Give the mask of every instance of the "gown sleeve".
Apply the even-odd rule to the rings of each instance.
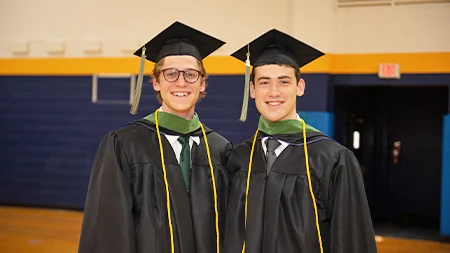
[[[240,146],[234,146],[229,152],[227,157],[226,168],[228,175],[229,179],[229,183],[230,189],[233,184],[234,179],[236,175],[239,171],[241,169],[239,164],[242,163],[242,159],[248,158],[250,154],[249,152],[245,152]]]
[[[331,239],[330,244],[330,252],[337,253],[358,253],[362,252],[369,253],[376,253],[377,249],[374,232],[364,186],[361,169],[358,161],[350,150],[345,149],[340,152],[337,160],[333,164],[327,179],[326,185],[328,185],[327,193],[328,199],[326,201],[330,210],[328,210],[331,217],[330,235]]]
[[[79,253],[120,253],[124,252],[131,253],[135,252],[134,231],[132,208],[132,196],[130,188],[130,167],[121,143],[116,133],[111,132],[106,135],[102,141],[98,149],[90,176],[90,180],[86,199],[79,246]]]

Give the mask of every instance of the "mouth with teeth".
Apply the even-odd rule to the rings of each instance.
[[[188,92],[171,92],[172,95],[178,97],[185,97],[190,95],[192,93]]]
[[[276,107],[284,103],[285,102],[279,101],[269,101],[265,103],[271,107]]]

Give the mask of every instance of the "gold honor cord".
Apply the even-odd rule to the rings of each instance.
[[[306,129],[304,120],[300,118],[301,123],[302,121],[303,128],[304,150],[306,164],[306,168],[309,186],[310,193],[313,203],[315,214],[316,226],[317,230],[320,249],[320,252],[323,253],[322,241],[319,223],[317,207],[311,181],[309,165],[308,152],[306,138]],[[247,222],[248,200],[248,195],[250,183],[250,179],[252,166],[252,160],[256,141],[259,130],[256,130],[253,141],[250,156],[248,169],[247,184],[246,189],[245,212],[245,230],[246,228]],[[245,253],[245,249],[246,245],[245,238],[242,249],[242,253]]]
[[[171,211],[170,197],[169,190],[169,186],[167,178],[167,173],[165,165],[163,149],[161,137],[159,128],[158,113],[159,109],[157,109],[155,113],[155,121],[157,132],[158,137],[161,160],[163,170],[166,192],[167,204],[167,208],[169,227],[171,242],[171,253],[175,253],[174,244],[173,228],[172,224]],[[217,194],[215,178],[214,170],[212,164],[208,142],[204,128],[202,122],[200,124],[205,142],[208,159],[209,166],[211,171],[212,183],[214,194],[214,201],[216,224],[216,241],[217,253],[220,253],[219,244],[219,238],[218,215]]]

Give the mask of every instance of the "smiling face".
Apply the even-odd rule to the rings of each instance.
[[[204,70],[199,61],[195,57],[184,55],[180,56],[166,56],[158,66],[157,76],[153,76],[153,87],[155,91],[159,92],[159,99],[162,104],[162,111],[170,113],[185,118],[192,118],[195,108],[196,103],[199,102],[200,94],[204,92],[206,88],[206,81],[204,75]]]
[[[296,97],[304,95],[305,82],[300,77],[297,83],[296,73],[295,69],[289,66],[272,64],[259,66],[253,70],[254,76],[250,86],[250,95],[255,101],[256,106],[261,115],[268,121],[272,122],[297,118],[296,109]]]

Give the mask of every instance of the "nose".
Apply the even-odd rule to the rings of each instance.
[[[176,86],[183,87],[187,86],[189,84],[185,81],[184,74],[182,71],[179,75],[178,79],[175,83]]]
[[[271,85],[269,95],[271,97],[277,97],[281,94],[280,93],[278,89],[278,86],[274,83],[272,84]]]

